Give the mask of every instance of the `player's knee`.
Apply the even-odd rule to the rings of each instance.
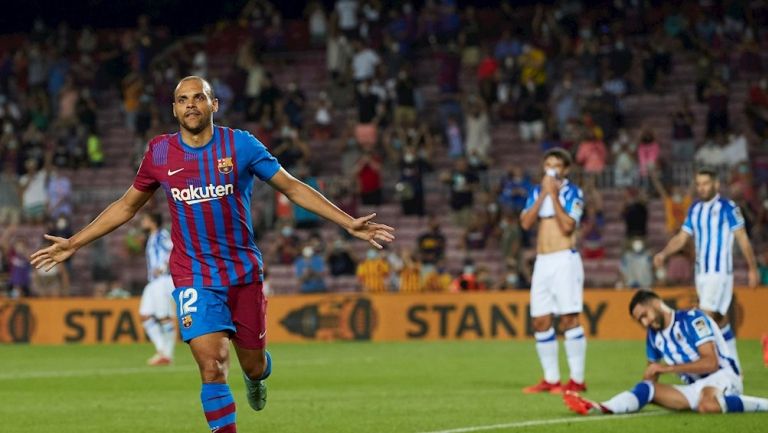
[[[717,400],[713,396],[708,398],[703,398],[700,402],[697,410],[701,413],[722,413],[722,410]]]
[[[264,375],[266,364],[264,357],[255,357],[255,359],[251,360],[246,364],[243,364],[242,367],[245,374],[250,378],[255,380],[260,378]]]
[[[548,330],[552,325],[552,320],[550,316],[543,316],[541,317],[536,317],[532,318],[532,326],[535,332],[543,332]]]
[[[561,331],[565,331],[579,326],[579,315],[565,315],[560,317],[559,323],[559,327]]]
[[[226,360],[212,356],[211,358],[200,360],[198,364],[203,382],[210,383],[222,382],[226,380],[228,369]]]

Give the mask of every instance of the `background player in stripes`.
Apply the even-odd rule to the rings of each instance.
[[[139,312],[145,330],[156,349],[155,355],[147,361],[149,365],[166,365],[171,363],[177,334],[173,323],[174,317],[173,295],[174,287],[169,268],[169,260],[172,248],[170,233],[162,226],[162,214],[155,212],[142,214],[141,227],[147,232],[146,251],[148,282],[142,293]]]
[[[583,415],[594,414],[619,414],[639,411],[642,407],[651,402],[671,410],[692,410],[705,413],[742,412],[768,412],[768,399],[742,395],[743,384],[734,360],[729,355],[729,349],[717,325],[711,317],[696,309],[675,311],[665,304],[658,295],[651,291],[639,290],[628,305],[631,316],[647,329],[646,350],[648,362],[643,381],[637,384],[632,390],[623,392],[602,403],[593,402],[571,392],[566,392],[563,397],[566,404],[573,411]],[[659,376],[666,373],[678,373],[685,385],[673,385],[657,383]]]
[[[554,315],[559,316],[559,325],[565,336],[565,346],[570,373],[570,379],[563,389],[575,391],[586,391],[585,381],[586,339],[584,331],[579,322],[579,315],[583,308],[583,267],[579,253],[575,249],[575,232],[583,212],[584,203],[581,190],[566,179],[572,159],[566,149],[554,148],[546,152],[543,159],[544,175],[540,185],[533,188],[529,195],[520,220],[522,227],[528,231],[538,220],[537,243],[537,256],[532,277],[530,313],[533,319],[537,351],[545,376],[538,384],[523,389],[525,393],[561,392],[557,339],[553,323]]]
[[[45,235],[53,244],[34,253],[31,258],[36,268],[49,269],[67,259],[79,249],[130,220],[159,187],[164,190],[173,223],[171,236],[173,245],[170,261],[182,338],[189,344],[200,371],[202,386],[200,397],[210,430],[220,433],[236,433],[235,404],[227,380],[230,357],[229,347],[232,340],[242,369],[249,403],[254,410],[262,410],[266,403],[266,379],[271,373],[271,356],[266,350],[266,301],[262,289],[263,271],[261,253],[255,245],[251,220],[250,201],[254,176],[268,183],[295,203],[343,227],[352,235],[368,242],[375,248],[382,248],[379,242],[390,242],[394,239],[392,227],[372,222],[375,214],[354,218],[342,211],[309,186],[290,175],[254,136],[247,132],[213,125],[213,115],[218,109],[218,102],[209,83],[201,77],[191,76],[180,80],[174,92],[173,113],[179,124],[179,132],[157,136],[150,143],[133,184],[122,198],[113,203],[88,226],[68,239]]]
[[[737,241],[748,266],[748,285],[752,288],[756,287],[758,282],[758,273],[755,256],[745,229],[743,216],[733,201],[721,197],[719,193],[719,183],[716,171],[709,168],[702,168],[697,171],[695,179],[696,188],[699,200],[692,204],[681,229],[654,258],[654,266],[663,267],[666,258],[683,248],[692,236],[695,241],[695,284],[699,301],[699,308],[704,311],[717,322],[735,360],[739,363],[735,337],[727,314],[732,301],[733,289],[733,240]]]

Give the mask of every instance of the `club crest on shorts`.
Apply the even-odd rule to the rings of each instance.
[[[187,315],[182,317],[182,324],[184,328],[190,328],[192,325],[192,319],[191,315]]]
[[[218,171],[223,174],[229,174],[233,169],[233,165],[232,158],[230,157],[224,157],[226,158],[221,158],[217,159],[217,163]]]

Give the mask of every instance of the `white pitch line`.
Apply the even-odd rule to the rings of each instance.
[[[587,422],[593,422],[615,420],[639,417],[663,415],[666,412],[660,411],[654,411],[652,412],[646,412],[622,415],[591,416],[583,417],[578,417],[560,418],[544,420],[533,420],[510,423],[467,427],[444,430],[432,431],[422,433],[464,433],[500,429],[513,429],[546,425],[574,423]]]

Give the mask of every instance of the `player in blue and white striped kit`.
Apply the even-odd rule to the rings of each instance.
[[[742,395],[743,385],[739,370],[717,325],[711,317],[696,309],[675,311],[665,304],[655,292],[639,290],[630,302],[629,310],[632,317],[647,329],[646,349],[648,364],[642,381],[631,390],[623,392],[604,402],[600,403],[583,398],[578,393],[566,392],[563,397],[570,410],[583,415],[596,414],[619,414],[639,411],[642,407],[651,402],[671,410],[690,410],[706,413],[747,412],[768,412],[768,399]],[[658,377],[665,373],[677,373],[685,384],[679,385],[659,384]]]
[[[149,283],[144,289],[141,299],[139,312],[146,332],[156,349],[155,355],[147,361],[149,365],[166,365],[172,362],[176,337],[173,293],[174,286],[169,269],[169,259],[172,248],[170,233],[162,227],[162,216],[158,213],[145,213],[141,221],[141,226],[147,233],[146,250],[147,270]]]
[[[662,267],[666,258],[683,248],[690,237],[694,237],[696,254],[695,271],[695,283],[699,301],[698,307],[717,322],[735,360],[739,364],[735,338],[727,313],[731,304],[733,292],[733,241],[735,237],[748,266],[748,285],[752,288],[757,287],[758,275],[755,257],[748,236],[744,227],[744,219],[739,209],[733,201],[723,198],[719,194],[719,182],[715,171],[708,168],[698,169],[695,180],[699,199],[691,205],[681,231],[670,240],[664,249],[654,257],[655,267]]]

